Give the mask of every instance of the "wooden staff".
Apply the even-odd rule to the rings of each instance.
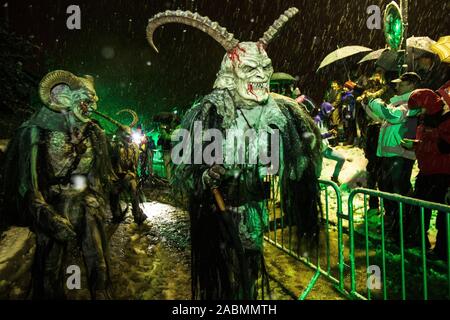
[[[225,203],[221,193],[218,187],[215,187],[211,188],[211,190],[212,194],[213,193],[216,203],[217,206],[221,212],[225,212],[226,210]]]

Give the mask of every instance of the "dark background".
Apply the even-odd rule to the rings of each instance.
[[[0,68],[2,80],[14,88],[2,85],[2,113],[14,115],[15,109],[39,104],[35,92],[38,81],[49,70],[58,68],[68,70],[78,75],[91,74],[97,78],[97,92],[100,97],[99,109],[110,114],[122,107],[132,107],[143,117],[149,119],[152,114],[177,107],[186,109],[193,101],[211,90],[225,50],[209,36],[196,29],[179,24],[167,25],[155,32],[155,43],[160,51],[159,55],[151,49],[146,39],[145,29],[149,18],[160,11],[177,9],[196,11],[211,18],[232,33],[241,41],[256,41],[282,12],[293,5],[301,11],[286,26],[278,38],[269,45],[268,54],[272,59],[275,71],[288,72],[298,78],[298,85],[304,92],[320,102],[328,82],[334,78],[344,74],[341,64],[316,73],[317,68],[324,57],[338,46],[361,45],[376,49],[386,46],[382,30],[370,30],[366,27],[367,7],[372,4],[379,5],[383,9],[391,1],[368,0],[357,1],[331,0],[221,0],[138,0],[118,1],[107,0],[88,1],[72,0],[36,1],[14,0],[10,1],[0,0],[0,8],[4,26],[2,57],[1,68],[19,68],[25,83],[20,94],[7,92],[17,87]],[[434,0],[409,1],[409,25],[408,36],[428,36],[435,40],[450,33],[449,26],[450,1]],[[81,8],[81,30],[67,30],[66,25],[66,8],[73,3]],[[17,125],[16,121],[8,121],[9,129]],[[6,99],[9,94],[14,103]]]

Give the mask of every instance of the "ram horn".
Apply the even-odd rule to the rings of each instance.
[[[154,43],[153,39],[153,35],[156,29],[164,24],[173,23],[178,23],[188,25],[198,29],[206,33],[212,37],[224,47],[226,51],[229,51],[238,45],[239,40],[235,39],[233,34],[228,32],[225,28],[222,27],[216,22],[211,21],[208,17],[199,15],[198,13],[194,13],[187,11],[176,10],[176,11],[167,10],[167,11],[159,13],[149,19],[146,31],[147,33],[147,40],[155,51],[159,52]]]
[[[52,110],[57,112],[61,112],[65,108],[52,101],[51,92],[54,87],[60,84],[65,84],[69,86],[72,90],[79,88],[83,85],[79,78],[73,74],[67,71],[63,70],[56,70],[46,74],[40,82],[39,87],[39,95],[41,100],[46,106]]]
[[[291,7],[282,14],[267,30],[259,40],[258,42],[262,44],[265,47],[274,39],[283,27],[289,20],[291,18],[296,15],[299,11],[296,7]]]
[[[130,109],[122,109],[115,114],[118,115],[119,115],[123,113],[123,112],[127,112],[131,114],[133,118],[132,122],[129,125],[130,128],[132,128],[139,122],[139,118],[136,112]]]

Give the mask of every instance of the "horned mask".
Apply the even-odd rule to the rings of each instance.
[[[294,7],[287,10],[274,22],[257,42],[241,42],[235,38],[233,34],[228,31],[217,23],[212,21],[207,17],[188,11],[167,11],[157,14],[149,20],[147,28],[147,38],[151,46],[158,52],[153,40],[153,34],[158,27],[169,23],[178,23],[188,25],[196,28],[208,34],[221,44],[227,52],[224,57],[213,88],[230,90],[238,102],[247,105],[264,104],[267,100],[269,96],[269,87],[270,79],[273,73],[272,63],[265,50],[268,45],[276,36],[289,19],[298,13],[298,9]]]

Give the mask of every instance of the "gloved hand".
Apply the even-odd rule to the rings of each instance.
[[[58,215],[56,215],[52,217],[52,221],[54,232],[52,236],[54,238],[58,241],[63,242],[71,241],[76,239],[76,234],[71,224],[67,219],[62,217]]]
[[[336,129],[331,129],[328,133],[332,135],[334,137],[335,137],[339,134],[338,133]]]
[[[409,139],[405,139],[407,138],[403,139],[402,138],[401,143],[400,141],[402,147],[408,150],[413,150],[415,146],[418,142],[417,140]]]
[[[213,165],[213,166],[206,170],[205,171],[202,176],[203,182],[207,187],[211,188],[219,186],[222,179],[226,172],[226,170],[223,166],[219,165]]]
[[[65,242],[70,241],[76,239],[76,233],[74,230],[72,225],[69,220],[58,214],[55,211],[50,205],[46,203],[41,194],[38,194],[32,201],[33,209],[36,213],[36,220],[38,228],[45,232],[48,236],[60,242]]]
[[[408,150],[412,150],[414,147],[413,141],[409,140],[402,139],[401,142],[401,146],[406,149]]]

